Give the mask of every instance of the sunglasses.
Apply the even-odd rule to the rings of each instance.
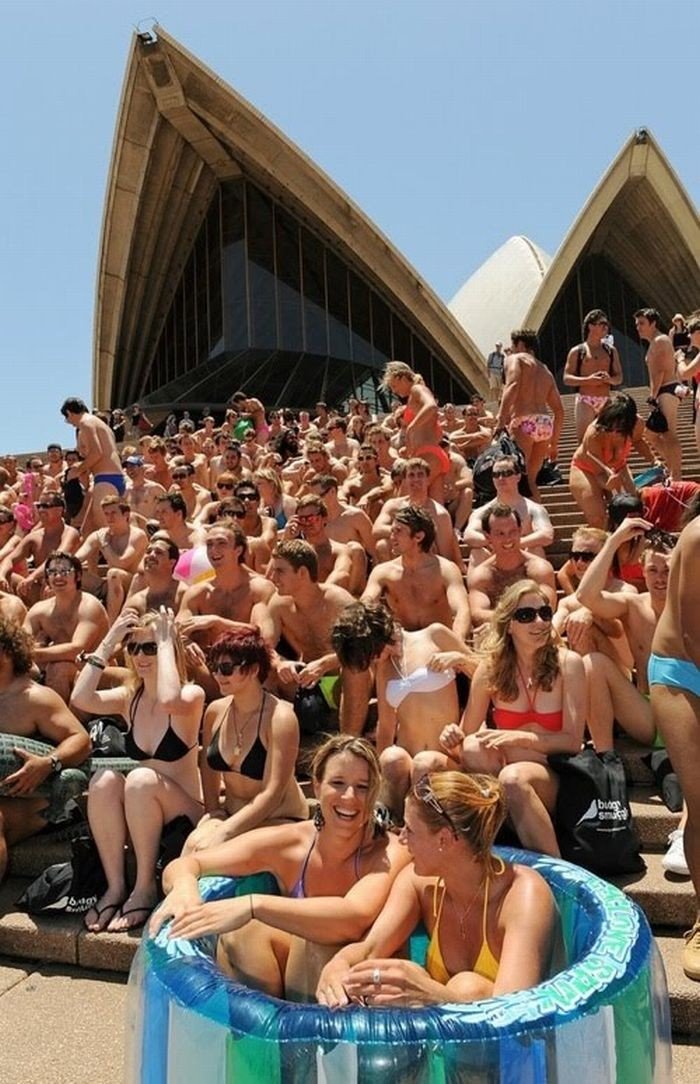
[[[64,566],[52,566],[46,569],[46,576],[49,577],[59,575],[68,575],[76,571],[73,566],[66,565]]]
[[[512,467],[508,469],[498,470],[492,470],[492,476],[494,479],[511,477],[520,473]]]
[[[218,673],[225,677],[231,676],[234,672],[246,670],[245,664],[239,663],[235,663],[229,659],[222,659],[209,665],[210,672],[214,675]]]
[[[373,461],[378,457],[371,455],[358,455],[357,458],[358,461]]]
[[[553,613],[552,607],[548,604],[544,604],[538,608],[527,606],[516,609],[513,614],[513,619],[519,623],[526,624],[533,623],[538,616],[543,622],[548,623],[552,621]]]
[[[184,480],[190,476],[186,473],[172,473],[172,480]]]
[[[158,646],[155,641],[137,642],[139,641],[129,641],[126,645],[126,649],[129,655],[134,656],[142,652],[146,656],[152,657],[156,655]]]
[[[238,496],[241,500],[246,501],[254,501],[258,502],[259,498],[258,494],[252,493],[239,493]]]
[[[320,513],[311,513],[313,514],[301,515],[297,515],[297,519],[299,523],[303,524],[312,521],[316,519],[321,518]]]
[[[221,483],[217,482],[217,489],[220,489],[232,491],[234,488],[234,483]]]
[[[430,786],[428,775],[421,778],[416,784],[413,792],[416,798],[428,806],[444,818],[455,836],[459,836],[461,834],[455,825],[453,821],[442,805]]]
[[[587,551],[583,551],[571,550],[569,554],[570,559],[574,561],[579,561],[589,563],[593,561],[596,555],[595,553]]]
[[[59,502],[36,502],[35,507],[39,510],[48,510],[55,507],[63,507]]]

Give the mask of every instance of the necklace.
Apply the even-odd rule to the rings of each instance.
[[[233,710],[232,719],[235,737],[235,744],[233,750],[233,757],[236,758],[240,757],[242,750],[242,738],[248,726],[258,709],[261,717],[265,698],[265,691],[263,691],[262,702],[243,717],[247,719],[239,728],[238,721],[238,714],[234,699],[231,706]]]
[[[524,688],[526,690],[530,690],[536,685],[532,676],[530,676],[526,680],[519,665],[516,663],[517,670]]]
[[[466,921],[482,891],[482,885],[480,884],[467,907],[461,910],[457,906],[452,896],[448,898],[459,924],[460,939],[466,940]]]

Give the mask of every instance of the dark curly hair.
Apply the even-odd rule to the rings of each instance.
[[[342,665],[352,671],[366,671],[373,660],[377,658],[385,646],[393,642],[397,634],[397,627],[394,617],[384,604],[377,602],[355,602],[350,604],[340,613],[331,630],[331,644]]]
[[[0,616],[0,650],[12,658],[13,670],[15,676],[26,674],[30,671],[33,663],[33,640],[30,634],[19,625]]]
[[[247,671],[256,666],[260,683],[264,683],[270,671],[271,659],[270,651],[257,628],[250,626],[228,632],[219,637],[207,652],[207,663],[210,669],[223,658],[229,659],[236,665],[240,666]]]

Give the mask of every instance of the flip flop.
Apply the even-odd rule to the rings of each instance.
[[[143,928],[155,908],[156,904],[150,906],[134,907],[127,910],[121,910],[119,916],[115,915],[110,921],[114,921],[118,917],[126,918],[130,915],[139,914],[143,915],[143,918],[130,923],[125,927],[118,930],[109,931],[121,933]]]
[[[119,911],[124,901],[122,900],[113,903],[106,904],[101,908],[91,907],[85,916],[83,922],[85,929],[89,932],[96,933],[103,932],[115,916],[115,912]],[[90,928],[96,923],[100,923],[101,916],[109,911],[113,911],[107,920],[96,929]],[[96,917],[92,923],[88,924],[88,915],[93,911]]]

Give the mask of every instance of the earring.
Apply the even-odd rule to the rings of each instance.
[[[316,830],[319,832],[326,822],[321,809],[320,804],[317,804],[313,816],[313,823]]]

